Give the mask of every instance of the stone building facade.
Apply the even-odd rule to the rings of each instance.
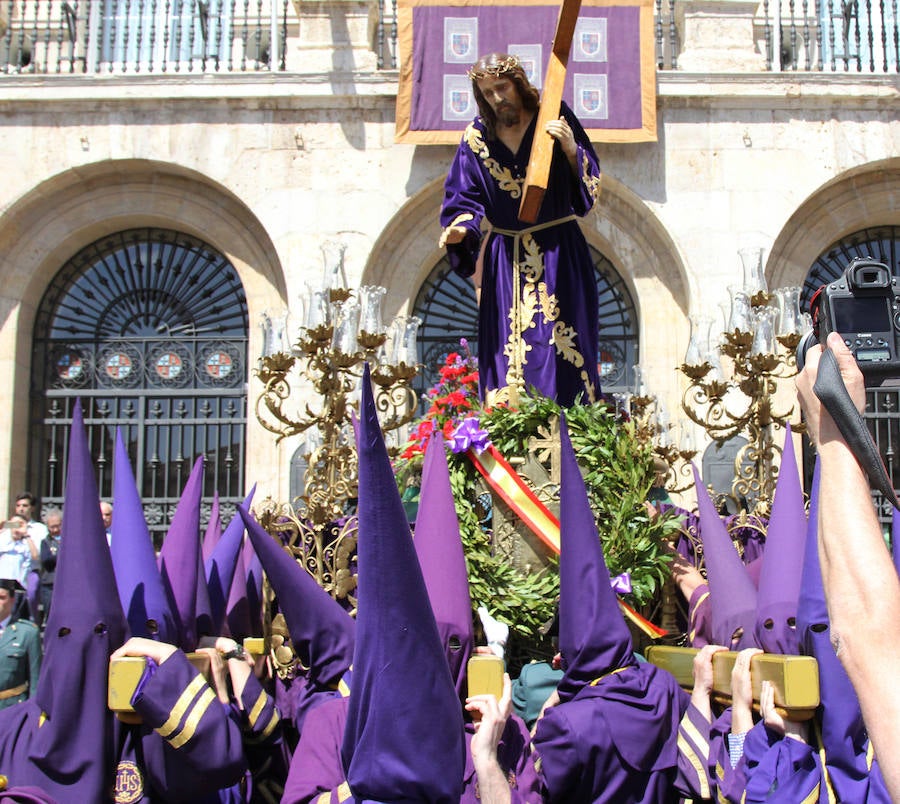
[[[397,69],[378,67],[378,8],[373,2],[299,0],[285,9],[284,70],[65,73],[13,70],[0,75],[0,149],[5,167],[0,205],[0,499],[9,500],[43,473],[29,435],[35,407],[35,339],[42,301],[65,263],[90,244],[115,233],[146,227],[181,232],[209,245],[233,264],[246,297],[249,332],[247,371],[262,349],[260,315],[290,309],[297,321],[304,285],[320,281],[323,241],[343,241],[348,283],[386,286],[385,315],[408,312],[422,284],[440,260],[438,211],[453,147],[394,143]],[[756,4],[729,0],[677,0],[673,5],[680,49],[677,66],[657,73],[658,140],[652,143],[596,145],[605,175],[601,202],[581,224],[589,243],[611,263],[635,302],[641,363],[651,388],[676,412],[685,383],[677,371],[688,342],[690,314],[717,311],[740,272],[739,247],[761,245],[769,287],[802,284],[814,261],[843,238],[873,227],[900,227],[900,78],[896,72],[767,70]],[[245,479],[259,483],[259,494],[287,498],[291,457],[299,442],[289,438],[277,446],[252,413],[260,385],[248,370]]]

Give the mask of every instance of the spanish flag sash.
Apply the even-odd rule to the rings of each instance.
[[[536,496],[492,444],[480,452],[469,448],[467,455],[489,486],[550,550],[558,555],[560,551],[560,522]],[[667,633],[653,624],[620,599],[619,605],[625,617],[650,638],[656,640]]]

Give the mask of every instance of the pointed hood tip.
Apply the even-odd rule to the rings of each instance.
[[[348,782],[358,798],[385,801],[403,800],[458,801],[465,768],[462,711],[442,646],[396,482],[378,422],[368,369],[364,371],[360,422],[358,532],[359,585],[353,687],[341,751]],[[403,689],[406,698],[429,708],[429,719],[411,721],[398,737],[395,708],[389,690]],[[414,638],[397,640],[397,629]],[[387,778],[384,767],[398,769]],[[435,722],[443,724],[440,730],[433,728]]]
[[[715,642],[729,648],[738,650],[747,647],[758,647],[755,632],[757,608],[757,594],[756,589],[708,493],[696,464],[692,463],[699,511],[699,530],[706,563],[707,576],[712,604],[713,636]]]
[[[630,631],[622,616],[616,595],[610,584],[610,576],[584,479],[578,466],[564,413],[560,419],[561,460],[560,511],[560,587],[559,642],[565,665],[565,673],[559,685],[561,699],[569,699],[593,680],[613,670],[628,666],[635,662]]]
[[[790,423],[786,427],[780,469],[777,477],[772,508],[767,529],[766,546],[762,558],[762,569],[759,581],[757,605],[756,640],[766,652],[791,655],[799,652],[798,632],[795,626],[801,585],[807,528],[807,518]]]
[[[429,438],[425,452],[418,512],[416,522],[414,545],[458,695],[465,697],[466,663],[474,651],[474,627],[466,561],[450,480],[444,439],[440,431],[436,431]]]

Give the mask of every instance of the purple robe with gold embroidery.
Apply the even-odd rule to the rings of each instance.
[[[535,117],[515,155],[498,139],[488,140],[480,117],[467,127],[446,180],[441,219],[442,227],[454,225],[467,229],[463,242],[447,246],[451,267],[465,278],[474,274],[481,247],[481,225],[484,218],[494,230],[484,248],[479,317],[478,354],[482,395],[515,384],[510,372],[512,351],[517,348],[522,360],[525,390],[532,388],[567,407],[580,396],[584,402],[594,401],[601,391],[598,370],[598,297],[595,270],[587,244],[574,216],[583,216],[590,210],[599,193],[600,173],[597,158],[584,130],[570,109],[563,103],[562,112],[574,132],[578,150],[576,161],[578,176],[574,175],[560,147],[556,144],[549,181],[536,225],[527,226],[518,220],[522,189],[535,131]],[[510,316],[514,301],[512,277],[516,250],[520,267],[519,299],[521,339],[511,335]],[[519,238],[496,230],[520,232]]]

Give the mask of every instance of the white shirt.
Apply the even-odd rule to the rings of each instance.
[[[27,531],[39,552],[41,543],[45,537],[50,533],[47,527],[44,523],[32,520],[27,523]]]
[[[30,547],[25,539],[16,541],[12,537],[12,532],[7,528],[1,528],[0,533],[0,578],[15,579],[25,586],[30,569],[32,560]]]

